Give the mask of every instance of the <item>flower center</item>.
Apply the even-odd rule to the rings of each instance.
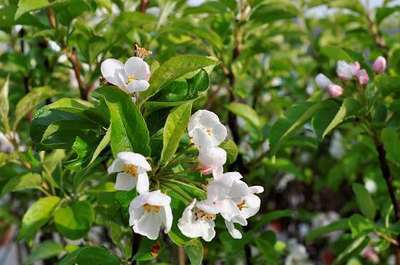
[[[243,200],[238,204],[237,205],[237,206],[239,209],[240,210],[244,209],[242,208],[247,208],[246,202]]]
[[[212,128],[208,128],[207,127],[206,132],[209,136],[211,136],[213,131]]]
[[[124,165],[123,170],[126,173],[134,177],[136,177],[138,174],[138,167],[132,164],[126,164],[128,165]]]
[[[212,221],[216,219],[216,215],[215,214],[207,213],[200,209],[196,208],[194,209],[195,219],[197,220],[201,219],[202,220],[208,221]]]
[[[146,203],[146,204],[143,205],[144,211],[147,213],[159,213],[161,208],[161,206],[153,205],[151,205]]]
[[[128,75],[127,80],[128,80],[128,84],[133,81],[136,80],[135,76],[133,75]]]

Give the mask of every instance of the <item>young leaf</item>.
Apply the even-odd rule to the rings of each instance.
[[[272,22],[284,19],[288,19],[296,17],[298,11],[296,7],[291,1],[283,0],[278,1],[276,0],[271,0],[267,1],[263,1],[260,5],[256,6],[256,7],[251,15],[250,19],[263,24]]]
[[[100,154],[107,146],[110,143],[111,139],[111,127],[109,127],[106,132],[106,133],[100,142],[95,150],[91,159],[89,163],[90,164],[94,162],[95,160]]]
[[[368,236],[362,236],[351,242],[349,246],[347,246],[345,250],[341,252],[333,264],[334,265],[344,264],[344,260],[345,261],[350,258],[350,257],[355,256],[361,252],[368,244],[369,240]]]
[[[227,107],[227,109],[238,116],[239,116],[248,122],[257,129],[262,127],[262,123],[260,119],[260,118],[254,109],[249,106],[245,104],[239,103],[230,103]]]
[[[54,214],[54,220],[56,228],[61,234],[68,238],[73,240],[78,239],[86,235],[90,228],[94,218],[94,213],[92,208],[90,204],[82,201],[77,201],[79,202],[74,202],[67,206],[58,208]]]
[[[161,87],[169,82],[174,80],[181,76],[194,71],[208,66],[218,64],[215,60],[207,57],[194,55],[181,55],[173,57],[164,63],[158,68],[155,71],[152,75],[150,81],[150,88],[140,94],[139,101],[139,105],[140,105],[159,91]]]
[[[352,186],[353,192],[355,193],[356,197],[357,204],[362,213],[367,217],[372,220],[374,220],[376,213],[376,208],[373,200],[371,196],[368,191],[367,191],[363,185],[356,183],[355,182]]]
[[[323,140],[325,130],[336,115],[339,109],[339,106],[337,102],[333,100],[327,100],[325,101],[324,101],[321,108],[314,116],[312,120],[312,125],[317,136],[319,140]]]
[[[4,127],[6,127],[8,126],[8,122],[9,102],[8,98],[9,90],[9,79],[8,76],[5,82],[0,90],[0,117]]]
[[[15,15],[15,19],[17,19],[22,15],[30,11],[31,11],[47,7],[48,6],[51,4],[49,0],[20,0],[18,3],[18,8]]]
[[[122,151],[131,151],[140,153],[146,156],[150,155],[150,149],[149,144],[150,140],[149,133],[147,126],[143,117],[129,95],[115,87],[103,87],[96,90],[96,92],[104,98],[109,110],[111,122],[111,148],[114,155]]]
[[[185,131],[191,115],[192,103],[187,103],[178,107],[169,114],[166,121],[163,131],[163,147],[161,155],[160,164],[167,164],[175,153],[179,145],[179,143]]]
[[[17,104],[15,112],[15,117],[13,127],[15,131],[21,119],[25,116],[31,111],[42,101],[53,96],[57,93],[56,91],[48,87],[40,87],[32,90],[20,100]]]
[[[33,204],[28,210],[23,217],[22,222],[22,226],[18,235],[18,239],[31,239],[40,228],[47,223],[53,212],[60,200],[60,198],[56,196],[45,197],[40,199]]]
[[[331,59],[336,60],[334,61],[341,60],[347,61],[349,62],[353,60],[351,56],[343,49],[338,47],[331,46],[321,47],[321,53]]]
[[[386,153],[386,158],[397,165],[400,165],[400,147],[399,149],[400,144],[400,140],[399,135],[395,129],[390,127],[386,128],[384,128],[381,133],[381,137]]]
[[[44,241],[37,246],[33,248],[31,253],[28,257],[25,264],[32,264],[39,261],[54,257],[61,253],[63,249],[62,245],[53,241]]]
[[[109,265],[121,265],[121,263],[117,257],[112,254],[102,247],[97,247],[87,246],[78,249],[64,257],[58,265],[74,265],[78,264],[81,265],[91,264],[96,265],[94,264]]]
[[[12,178],[7,182],[2,191],[3,196],[5,193],[23,190],[30,189],[39,188],[42,180],[40,175],[39,174],[31,173],[26,173],[26,174],[18,176],[16,176]]]
[[[238,154],[238,148],[236,144],[233,140],[229,139],[225,141],[219,146],[222,148],[227,152],[227,160],[228,164],[229,164],[233,163],[236,159]]]
[[[340,220],[333,222],[328,225],[316,228],[316,229],[310,231],[306,237],[306,242],[310,242],[314,241],[314,240],[332,232],[342,230],[346,230],[349,228],[348,219],[340,219]]]
[[[200,265],[202,264],[203,256],[203,246],[200,240],[196,239],[192,239],[184,245],[184,248],[187,255],[190,261],[190,264],[193,265]]]

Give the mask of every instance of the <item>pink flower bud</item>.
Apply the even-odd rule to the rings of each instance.
[[[347,62],[339,60],[337,63],[336,71],[339,78],[343,80],[351,80],[353,77],[353,72],[357,65],[348,64]]]
[[[350,64],[352,73],[353,76],[357,74],[357,73],[361,68],[360,64],[357,62],[353,62],[355,63]]]
[[[362,85],[367,85],[369,80],[369,77],[367,71],[364,69],[362,69],[356,73],[356,77],[359,84]]]
[[[373,66],[373,68],[374,72],[378,74],[382,74],[386,69],[387,65],[386,59],[384,57],[380,56],[374,61]]]
[[[315,77],[315,81],[318,86],[319,87],[324,90],[328,89],[329,85],[333,83],[329,80],[329,78],[324,75],[325,74],[320,73]]]
[[[343,93],[343,88],[341,86],[334,84],[332,84],[328,86],[328,94],[332,97],[338,97],[342,95]]]

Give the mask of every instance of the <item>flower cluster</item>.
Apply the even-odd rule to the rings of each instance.
[[[368,73],[364,68],[363,70],[358,62],[348,63],[344,61],[340,60],[337,62],[336,73],[340,80],[345,81],[349,81],[355,79],[357,83],[361,86],[366,86],[369,81],[369,77]],[[321,73],[319,73],[315,78],[316,84],[322,89],[326,91],[332,97],[340,97],[343,93],[343,87],[339,85],[332,82],[328,77]],[[372,68],[376,74],[382,74],[386,69],[386,59],[380,55],[374,62]]]
[[[226,152],[218,146],[224,141],[227,135],[227,131],[224,125],[220,123],[218,116],[214,113],[206,110],[199,110],[191,117],[188,128],[189,135],[193,143],[199,150],[199,162],[201,172],[207,174],[212,173],[213,177],[207,187],[207,199],[200,201],[194,200],[187,206],[178,222],[178,227],[185,236],[192,238],[200,237],[207,241],[211,241],[215,235],[215,219],[219,213],[225,221],[226,227],[233,238],[241,239],[242,235],[234,226],[235,223],[245,226],[248,219],[259,211],[261,200],[254,194],[263,192],[263,187],[259,186],[253,186],[249,187],[242,179],[242,175],[237,172],[231,172],[223,173],[223,166],[226,161]]]

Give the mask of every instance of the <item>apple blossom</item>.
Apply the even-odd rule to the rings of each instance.
[[[211,241],[215,236],[215,219],[218,211],[213,204],[208,201],[201,201],[197,202],[195,198],[191,204],[187,206],[178,222],[178,226],[181,232],[186,236],[191,238],[195,238],[199,237],[203,238],[207,242]]]
[[[337,63],[336,72],[339,78],[343,80],[351,80],[356,73],[360,70],[360,64],[357,62],[350,64],[344,61],[340,60]]]
[[[117,157],[109,167],[108,172],[109,174],[114,173],[118,173],[116,179],[115,190],[132,190],[135,186],[139,193],[147,192],[149,189],[149,181],[148,176],[146,172],[151,170],[150,164],[146,161],[145,157],[140,154],[132,152],[121,152],[117,154]]]
[[[359,84],[362,85],[367,85],[369,80],[369,77],[367,71],[364,69],[359,70],[356,74],[356,77]]]
[[[227,136],[227,130],[225,126],[221,123],[217,115],[211,111],[205,110],[199,110],[194,113],[190,119],[188,126],[188,133],[191,138],[193,142],[198,148],[214,146],[217,146],[223,142]]]
[[[342,95],[343,93],[343,88],[340,86],[335,84],[331,84],[330,86],[329,84],[328,90],[328,94],[332,97],[338,97]]]
[[[329,86],[330,85],[332,84],[331,80],[328,77],[321,73],[320,73],[315,77],[315,81],[318,86],[319,87],[324,90],[327,90]]]
[[[225,150],[219,147],[205,147],[207,148],[200,149],[199,154],[198,161],[199,159],[200,169],[201,173],[206,175],[211,173],[213,172],[217,172],[222,171],[222,166],[226,163],[227,155]]]
[[[170,205],[171,199],[168,195],[162,193],[158,190],[154,191],[141,194],[132,200],[129,207],[129,225],[132,226],[134,232],[142,235],[152,240],[157,239],[160,231],[161,227],[164,227],[164,232],[167,233],[170,231],[172,224],[173,217],[172,212]]]
[[[387,65],[386,59],[382,56],[378,56],[380,57],[377,57],[373,64],[373,69],[375,73],[380,74],[384,73],[386,69]]]
[[[150,69],[149,65],[140,57],[130,57],[124,64],[118,60],[114,59],[107,59],[101,63],[101,72],[104,78],[110,83],[117,86],[123,90],[131,94],[137,92],[145,91],[149,87]]]
[[[14,152],[15,149],[13,145],[6,135],[1,132],[0,133],[0,152],[3,153],[10,153]]]

